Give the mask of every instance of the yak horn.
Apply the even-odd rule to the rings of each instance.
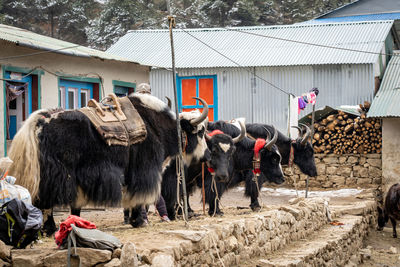
[[[303,131],[300,127],[296,126],[290,126],[293,128],[297,129],[299,133],[299,137],[301,137],[303,135]]]
[[[246,135],[246,129],[244,123],[240,120],[238,120],[238,122],[240,126],[241,130],[240,135],[232,139],[234,144],[235,144],[241,141]]]
[[[267,136],[266,141],[269,142],[267,141],[271,140],[271,134],[269,130],[264,126],[263,127],[266,131],[267,132]]]
[[[311,134],[311,130],[310,129],[307,125],[303,124],[302,124],[306,129],[306,133],[304,134],[300,143],[301,145],[305,145],[307,141]]]
[[[203,111],[199,117],[195,119],[192,120],[191,123],[194,126],[196,126],[202,122],[207,118],[209,109],[208,106],[208,105],[203,99],[195,97],[192,98],[198,100],[202,103],[203,107]]]
[[[278,138],[278,132],[274,126],[272,126],[274,130],[274,135],[271,141],[270,141],[264,146],[269,150],[271,150],[272,147],[276,142]]]
[[[169,104],[167,104],[170,109],[171,109],[172,103],[170,98],[166,96],[164,97],[167,99],[168,103]]]
[[[209,133],[208,130],[205,134],[205,138],[208,142],[209,141],[213,138],[207,134]]]

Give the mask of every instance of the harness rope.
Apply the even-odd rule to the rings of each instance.
[[[180,186],[182,183],[182,179],[183,181],[182,173],[185,171],[182,168],[183,165],[181,161],[182,160],[180,156],[177,156],[176,159],[176,164],[177,184],[177,206],[175,210],[175,213],[178,213],[179,208],[180,209],[182,210],[182,214],[185,212],[181,202],[180,193]],[[183,137],[184,141],[183,148],[183,152],[182,150],[183,155],[185,155],[188,141],[187,138],[187,136],[185,132],[182,132]],[[188,223],[184,215],[183,217],[185,223]]]

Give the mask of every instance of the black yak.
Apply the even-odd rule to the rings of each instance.
[[[209,214],[212,215],[215,213],[219,215],[223,214],[219,207],[219,200],[228,188],[236,187],[240,182],[244,181],[246,185],[245,195],[252,197],[254,196],[258,197],[258,193],[261,188],[260,176],[257,176],[257,182],[254,178],[253,172],[264,175],[270,181],[279,184],[284,183],[284,178],[281,166],[281,156],[276,146],[274,145],[278,137],[278,132],[274,130],[273,138],[269,137],[262,139],[253,140],[247,137],[235,145],[236,149],[231,160],[232,168],[228,181],[224,182],[216,180],[214,185],[212,174],[207,171],[207,179],[205,179],[206,189],[206,201],[209,205]],[[239,136],[240,132],[239,128],[229,123],[221,121],[208,124],[208,131],[220,130],[234,138]],[[253,164],[254,160],[258,161],[259,167]]]
[[[178,152],[178,140],[175,117],[166,104],[154,96],[142,94],[133,94],[128,97],[146,124],[147,136],[143,142],[129,146],[107,145],[90,121],[84,114],[76,110],[66,110],[58,109],[37,111],[31,114],[14,138],[9,156],[14,162],[10,169],[10,174],[18,178],[17,182],[30,191],[34,205],[41,209],[50,209],[56,206],[71,206],[72,210],[79,213],[81,207],[88,204],[99,206],[115,206],[121,203],[124,207],[129,208],[147,204],[154,203],[160,194],[162,167],[164,161],[175,156]],[[189,116],[182,116],[181,127],[186,136],[188,156],[192,158],[203,158],[209,154],[204,136],[206,112],[200,113],[191,112]],[[205,105],[205,101],[198,99]]]
[[[393,229],[393,237],[397,239],[396,225],[396,221],[400,219],[400,184],[396,183],[396,184],[392,185],[388,191],[385,200],[383,208],[378,207],[378,230],[383,230],[383,229],[385,225],[389,220],[390,219]]]
[[[244,138],[246,133],[244,123],[241,126],[241,131],[240,135],[234,138],[218,130],[206,134],[207,145],[211,153],[211,157],[209,161],[207,161],[207,172],[212,171],[220,182],[227,182],[233,169],[233,165],[231,162],[235,149],[235,144],[239,142]],[[162,187],[162,195],[166,202],[168,214],[171,219],[175,219],[175,211],[177,203],[177,186],[176,163],[174,160],[166,169],[163,174]],[[202,167],[202,163],[198,161],[185,166],[185,177],[188,201],[188,211],[190,215],[194,211],[190,208],[189,201],[189,195],[195,190],[199,180],[201,181]]]

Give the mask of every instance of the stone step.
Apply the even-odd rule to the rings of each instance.
[[[369,223],[367,219],[361,216],[345,215],[337,220],[344,225],[336,226],[328,224],[322,227],[307,238],[293,242],[284,248],[262,258],[252,264],[253,266],[268,267],[281,267],[288,266],[292,267],[313,266],[345,266],[351,257],[357,254],[358,249],[362,247],[363,238],[368,234]]]

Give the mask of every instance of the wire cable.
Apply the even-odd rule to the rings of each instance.
[[[252,32],[244,31],[232,28],[221,28],[221,29],[238,32],[251,35],[267,38],[283,41],[290,42],[307,45],[320,47],[334,49],[347,51],[361,53],[390,56],[398,56],[400,55],[377,52],[361,50],[348,48],[332,46],[328,45],[319,44],[301,41],[289,39],[278,37],[260,34]]]
[[[184,29],[179,29],[181,30],[206,46],[225,58],[238,66],[243,68],[256,77],[265,82],[274,88],[288,95],[293,95],[293,94],[286,91],[277,86],[266,80],[254,73],[250,70],[247,69],[250,67],[245,67],[240,64],[212,47],[201,40]]]

